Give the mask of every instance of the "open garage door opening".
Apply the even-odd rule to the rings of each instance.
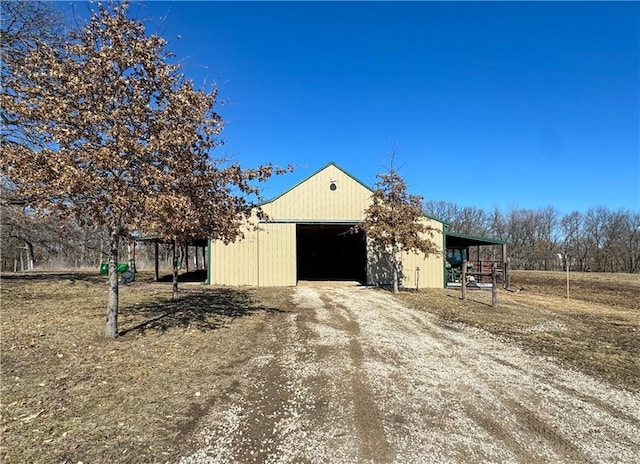
[[[364,232],[352,232],[353,225],[314,224],[314,225],[298,224],[296,229],[297,249],[297,280],[312,280],[316,281],[329,280],[351,280],[366,283],[366,240]]]

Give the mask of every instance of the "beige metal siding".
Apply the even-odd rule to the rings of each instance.
[[[245,238],[227,245],[220,241],[212,241],[209,259],[210,271],[210,284],[215,285],[249,285],[253,286],[258,285],[257,274],[258,269],[256,264],[258,256],[257,239],[257,232],[253,230],[252,226],[248,226],[244,231]]]
[[[228,245],[218,242],[211,242],[210,259],[210,281],[212,285],[292,286],[297,284],[296,242],[296,223],[314,222],[321,223],[343,222],[354,223],[364,220],[364,212],[370,203],[371,191],[331,163],[325,168],[273,201],[262,206],[263,211],[268,215],[268,221],[258,224],[256,216],[245,230],[245,238]],[[409,288],[416,288],[416,267],[420,268],[418,285],[422,288],[430,287],[443,288],[443,257],[438,255],[425,258],[421,255],[402,253],[403,278],[402,285]],[[392,282],[387,256],[376,256],[367,244],[367,281],[371,284]],[[438,231],[432,239],[442,248],[442,223],[428,219],[429,223]],[[333,179],[336,190],[329,189]]]
[[[304,221],[325,221],[330,222],[343,221],[347,222],[363,220],[364,212],[370,203],[371,191],[335,166],[329,164],[327,167],[270,203],[263,205],[263,209],[270,219],[279,220]],[[331,179],[335,180],[336,190],[330,190]]]
[[[416,288],[416,282],[419,288],[443,288],[444,284],[443,279],[442,257],[431,255],[426,258],[422,254],[406,253],[402,253],[402,270],[403,275],[402,286],[406,288]],[[415,271],[419,267],[419,274]]]
[[[416,288],[416,278],[419,278],[417,283],[419,288],[444,288],[443,256],[440,254],[427,256],[426,258],[421,254],[403,252],[401,257],[403,278],[402,286],[408,288]],[[442,223],[429,219],[424,220],[435,230],[429,238],[438,246],[438,250],[442,251],[443,236],[442,237],[443,227]],[[419,274],[416,274],[416,268],[420,269]]]
[[[400,256],[401,268],[401,286],[408,288],[416,288],[416,277],[419,288],[442,288],[444,284],[443,263],[441,254],[425,256],[421,254],[402,252]],[[369,284],[389,285],[393,283],[393,272],[390,258],[388,253],[378,253],[368,242],[368,260],[367,279]],[[425,219],[434,230],[431,238],[441,252],[442,248],[442,223],[429,219]],[[416,268],[420,269],[420,273],[416,275]]]
[[[257,237],[258,256],[259,262],[257,263],[258,271],[258,286],[295,286],[297,282],[296,255],[296,225],[292,223],[282,224],[267,224],[263,223],[259,225]]]

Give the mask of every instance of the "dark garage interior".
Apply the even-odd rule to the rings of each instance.
[[[353,225],[314,224],[298,224],[296,229],[297,249],[297,280],[351,280],[366,283],[366,241],[364,232],[352,232]]]

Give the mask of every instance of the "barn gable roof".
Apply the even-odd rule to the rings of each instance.
[[[335,163],[336,162],[331,161],[325,165],[303,179],[288,189],[273,198],[262,203],[260,206],[272,203],[284,196],[309,180],[324,170],[331,166],[332,166],[339,170],[343,173],[368,190],[373,194],[373,189],[369,186],[357,178]]]

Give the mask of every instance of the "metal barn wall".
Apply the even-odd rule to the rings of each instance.
[[[296,225],[292,223],[281,224],[261,223],[257,235],[258,261],[258,286],[295,286],[297,282],[296,255]]]
[[[430,255],[425,258],[423,254],[409,253],[404,252],[401,254],[403,273],[403,279],[402,286],[408,288],[416,288],[416,268],[419,267],[418,284],[419,288],[444,288],[444,279],[443,256],[439,254],[437,255]],[[426,221],[435,230],[430,238],[438,247],[441,251],[444,239],[443,232],[443,223],[429,219]]]
[[[257,231],[254,230],[252,225],[248,225],[243,232],[245,238],[227,245],[220,241],[211,241],[209,255],[209,280],[211,285],[229,285],[234,286],[245,285],[258,286],[257,247]]]
[[[364,220],[364,212],[370,203],[371,190],[333,164],[330,164],[261,208],[268,216],[267,222],[259,222],[255,216],[244,232],[245,238],[228,245],[218,242],[210,242],[210,281],[211,285],[292,286],[297,285],[296,242],[296,223],[355,223]],[[443,260],[441,256],[424,257],[414,254],[403,253],[403,286],[415,289],[415,268],[420,267],[419,284],[420,288],[431,287],[442,288],[444,284],[443,269]],[[374,256],[368,245],[368,259],[367,279],[370,284],[390,282],[385,257]],[[434,241],[441,247],[443,242],[442,233],[442,223],[429,219],[430,224],[440,232],[434,235]],[[335,190],[330,189],[333,180]]]
[[[416,277],[419,288],[444,288],[444,272],[442,255],[432,255],[425,257],[421,254],[402,252],[400,257],[402,266],[401,277],[401,286],[408,288],[416,288]],[[368,242],[367,250],[368,257],[367,282],[371,284],[390,285],[393,281],[391,264],[389,254],[377,252]],[[443,242],[443,223],[426,218],[427,223],[435,230],[431,238],[441,251]],[[420,269],[419,275],[416,276],[416,268]]]
[[[271,220],[281,221],[286,220],[302,222],[306,221],[315,222],[321,221],[328,222],[342,222],[361,221],[364,217],[364,212],[370,203],[371,191],[359,182],[332,164],[328,166],[271,202],[262,206],[263,211],[268,215]],[[336,190],[330,190],[331,180],[335,181]]]
[[[295,286],[297,282],[296,265],[296,229],[294,223],[280,224],[259,223],[256,231],[254,227],[255,222],[244,230],[244,238],[228,245],[221,242],[211,242],[210,251],[210,284],[215,285],[227,285],[236,286],[240,285],[259,286]]]

